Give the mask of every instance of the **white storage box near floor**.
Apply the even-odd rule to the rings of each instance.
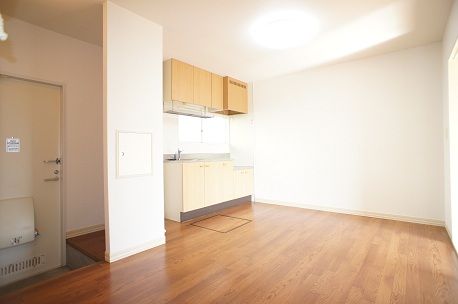
[[[0,200],[0,249],[6,248],[23,244],[29,242],[34,241],[34,234],[35,230],[34,225],[34,209],[32,197],[23,197],[21,198],[16,198]]]

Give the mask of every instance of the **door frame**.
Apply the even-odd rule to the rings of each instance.
[[[457,38],[447,61],[447,73],[446,77],[447,85],[448,119],[447,132],[449,160],[448,167],[449,181],[448,181],[450,204],[450,216],[449,214],[451,228],[446,226],[447,230],[450,229],[448,232],[455,250],[457,250],[458,246],[458,192],[456,184],[458,181],[458,156],[456,156],[457,150],[458,135],[457,134],[458,129],[456,125],[458,117],[455,113],[458,105],[458,85],[455,80],[458,76],[458,40]],[[456,78],[452,78],[453,75]]]
[[[60,156],[61,160],[60,167],[61,176],[60,183],[60,201],[59,199],[60,209],[61,225],[60,229],[61,251],[61,266],[66,265],[66,215],[66,200],[65,191],[66,187],[64,187],[66,182],[65,159],[64,157],[65,153],[65,146],[64,141],[65,139],[64,128],[65,86],[64,84],[50,81],[33,78],[5,73],[0,70],[0,78],[7,78],[19,80],[27,82],[35,83],[57,87],[60,89],[60,99],[59,104],[60,108],[59,115],[60,149]]]

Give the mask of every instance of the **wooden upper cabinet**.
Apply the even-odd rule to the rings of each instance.
[[[212,73],[212,89],[211,108],[212,108],[220,110],[223,110],[223,77]]]
[[[247,85],[246,83],[227,76],[223,78],[223,110],[221,113],[229,115],[237,114],[241,114],[248,113],[248,98]]]
[[[163,91],[164,101],[178,101],[200,105],[211,108],[216,109],[217,113],[229,115],[248,113],[248,96],[246,83],[227,76],[223,77],[175,59],[171,59],[163,62]]]
[[[211,107],[212,97],[212,74],[209,72],[199,68],[193,66],[193,103],[204,106]]]
[[[174,100],[189,103],[194,103],[194,68],[193,66],[175,59],[171,59],[163,62],[163,90],[164,100]]]

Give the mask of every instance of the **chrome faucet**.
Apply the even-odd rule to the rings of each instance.
[[[178,147],[178,160],[181,160],[181,152],[183,152],[183,150],[180,150]]]

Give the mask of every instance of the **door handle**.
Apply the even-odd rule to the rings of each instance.
[[[54,159],[56,160],[45,160],[42,162],[47,163],[52,163],[59,164],[61,163],[61,159],[59,158]]]
[[[45,182],[52,181],[59,181],[59,177],[53,177],[55,178],[50,178],[44,179]]]

